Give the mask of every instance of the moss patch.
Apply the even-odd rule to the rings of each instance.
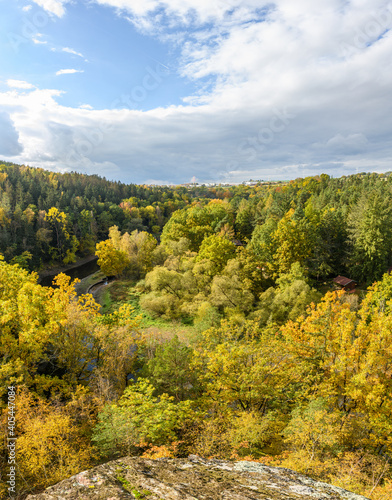
[[[149,497],[152,493],[148,490],[147,489],[139,490],[129,482],[126,478],[121,475],[117,475],[117,479],[121,484],[123,488],[133,494],[133,496],[137,499],[145,499]]]

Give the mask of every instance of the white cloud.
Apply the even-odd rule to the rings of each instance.
[[[22,11],[27,12],[31,10],[32,9],[32,5],[27,5],[23,7],[22,6]]]
[[[41,34],[37,34],[36,36],[32,38],[32,40],[34,43],[35,44],[47,44],[47,41],[40,40],[39,38],[43,36]]]
[[[95,0],[98,4],[111,6],[119,10],[129,14],[139,21],[155,15],[155,20],[162,19],[162,8],[167,16],[165,22],[169,20],[172,24],[187,24],[196,22],[201,23],[212,21],[223,20],[230,11],[235,19],[250,20],[250,14],[271,3],[266,0],[144,0],[144,2],[131,0]]]
[[[392,128],[392,105],[388,103],[386,111],[383,98],[375,98],[373,106],[379,115],[379,120],[373,122],[374,112],[369,113],[365,97],[370,90],[361,89],[348,107],[344,95],[337,96],[336,102],[326,101],[315,108],[292,105],[292,109],[225,109],[214,104],[193,107],[183,106],[160,108],[146,112],[123,109],[94,110],[88,105],[73,109],[57,103],[58,90],[37,90],[30,93],[0,93],[0,105],[4,110],[8,107],[23,150],[19,162],[63,171],[79,170],[129,182],[143,182],[149,179],[159,179],[166,182],[188,181],[194,174],[202,181],[239,181],[250,178],[277,179],[290,178],[326,172],[335,176],[366,170],[386,171],[392,169],[387,159],[392,157],[392,149],[385,136]]]
[[[12,88],[25,89],[31,89],[35,88],[35,86],[25,81],[20,80],[8,79],[7,81],[7,85]]]
[[[76,51],[71,48],[65,47],[61,49],[63,50],[61,51],[68,53],[84,58],[83,54]]]
[[[83,70],[71,69],[63,69],[56,72],[56,74],[57,76],[65,74],[70,74],[81,73],[85,72]]]
[[[64,5],[69,1],[67,0],[33,0],[35,3],[44,9],[51,14],[52,14],[58,17],[62,17],[65,13],[65,9]]]

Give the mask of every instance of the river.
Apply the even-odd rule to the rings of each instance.
[[[77,263],[73,266],[69,268],[62,268],[56,269],[52,271],[46,271],[40,274],[39,283],[44,286],[51,286],[53,280],[55,276],[62,272],[71,277],[72,281],[77,278],[82,279],[96,272],[100,269],[97,263],[97,257],[90,257],[79,264]]]

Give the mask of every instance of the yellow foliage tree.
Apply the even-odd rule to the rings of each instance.
[[[116,276],[122,273],[122,272],[128,264],[126,255],[123,251],[116,249],[112,241],[110,240],[106,240],[101,242],[96,245],[96,254],[98,257],[98,264],[103,272],[108,276]]]
[[[66,406],[59,406],[55,407],[44,400],[35,398],[26,391],[20,391],[17,396],[18,468],[22,479],[19,491],[26,489],[31,491],[37,488],[47,487],[90,466],[93,453],[92,448],[87,437],[82,435],[81,429],[73,415]]]
[[[45,217],[45,221],[47,221],[53,229],[56,237],[56,247],[51,247],[50,251],[53,259],[60,259],[67,263],[74,262],[75,251],[77,250],[79,244],[75,236],[71,238],[67,228],[68,224],[67,216],[64,212],[60,212],[56,207],[51,207]]]
[[[277,249],[273,261],[270,265],[275,275],[279,275],[283,273],[288,273],[291,267],[295,262],[299,262],[303,266],[310,256],[315,243],[313,239],[314,231],[313,227],[305,219],[295,220],[294,215],[294,209],[290,209],[280,221],[274,234],[273,239]]]

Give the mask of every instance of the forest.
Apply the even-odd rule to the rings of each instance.
[[[0,397],[2,426],[7,436],[8,386],[16,390],[17,484],[20,499],[98,463],[131,454],[154,458],[197,456],[258,461],[265,464],[286,467],[377,500],[390,500],[392,489],[392,175],[363,173],[335,179],[325,175],[276,183],[259,183],[255,186],[177,187],[127,185],[77,173],[61,174],[4,162],[0,167]],[[63,273],[58,275],[52,288],[39,285],[37,273],[51,266],[68,264],[95,253],[101,270],[97,275],[113,279],[94,297]],[[0,441],[0,495],[7,493],[7,441]],[[356,284],[353,290],[343,290],[333,280],[338,276],[346,276]]]

